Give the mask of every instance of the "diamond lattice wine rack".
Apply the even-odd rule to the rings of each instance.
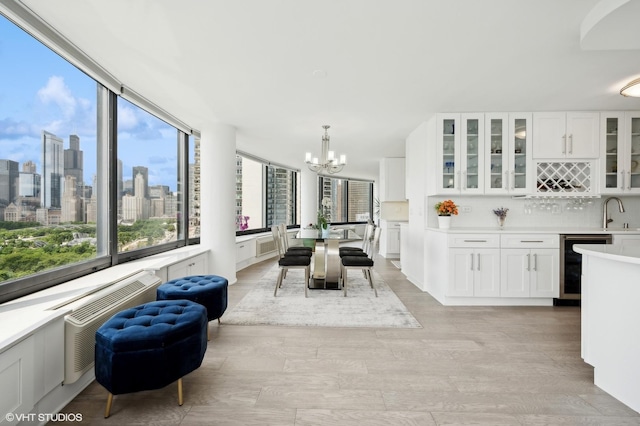
[[[593,165],[589,162],[538,162],[536,167],[537,185],[536,193],[571,195],[569,194],[582,195],[593,193],[591,172]]]

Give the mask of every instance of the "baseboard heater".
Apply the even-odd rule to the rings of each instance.
[[[64,307],[74,309],[71,313],[65,316],[65,335],[64,339],[65,351],[64,359],[65,365],[63,384],[69,384],[75,382],[86,372],[94,367],[95,345],[95,333],[100,326],[116,313],[131,307],[156,300],[156,290],[162,281],[150,271],[136,273],[104,285],[90,293],[56,308]]]

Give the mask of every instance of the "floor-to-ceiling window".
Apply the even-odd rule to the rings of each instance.
[[[364,222],[372,218],[373,204],[373,182],[344,178],[320,176],[318,180],[319,189],[318,206],[322,206],[322,200],[329,200],[329,218],[331,223],[343,223]]]
[[[97,150],[97,83],[0,15],[0,283],[86,261],[107,254],[97,252],[100,246],[96,244]]]
[[[197,242],[199,235],[199,151],[194,137],[150,113],[148,103],[145,109],[111,91],[0,15],[0,303],[115,264]]]
[[[299,214],[299,175],[297,171],[286,167],[272,164],[244,153],[237,153],[236,158],[236,231],[240,233],[260,232],[280,223],[287,225],[296,225]]]

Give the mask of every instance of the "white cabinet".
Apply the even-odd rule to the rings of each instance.
[[[206,254],[203,253],[180,261],[169,265],[167,269],[167,280],[171,280],[187,276],[207,274],[206,261]]]
[[[485,115],[485,155],[484,193],[489,194],[526,194],[532,191],[533,173],[531,128],[532,124],[532,113],[495,113]]]
[[[400,258],[400,223],[391,221],[381,220],[381,231],[379,251],[380,255],[386,258]]]
[[[610,194],[640,193],[640,112],[602,112],[601,117],[601,133],[600,192]]]
[[[248,260],[256,256],[256,244],[255,239],[252,238],[247,240],[238,242],[236,244],[236,262],[237,264]]]
[[[536,234],[526,235],[506,234],[501,236],[501,286],[500,293],[501,297],[516,297],[527,298],[531,297],[552,298],[557,298],[559,294],[559,237],[555,234]]]
[[[436,129],[436,156],[438,163],[435,171],[436,175],[436,192],[440,194],[482,194],[484,187],[485,158],[484,153],[484,114],[438,114]]]
[[[537,159],[592,158],[598,158],[600,154],[599,145],[599,112],[543,112],[533,114],[533,133],[535,139],[533,153],[533,157]]]
[[[380,186],[379,199],[381,202],[390,201],[405,201],[407,197],[405,193],[405,158],[383,158],[380,162],[380,168],[379,172],[380,180]]]
[[[449,257],[448,272],[449,278],[447,296],[486,297],[497,297],[500,293],[500,259],[499,238],[498,234],[459,234],[449,236]]]

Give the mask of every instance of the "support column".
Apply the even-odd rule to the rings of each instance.
[[[235,211],[235,172],[236,132],[235,127],[220,123],[212,123],[201,130],[201,234],[200,243],[203,248],[210,250],[208,261],[208,267],[209,273],[226,277],[230,284],[236,282]]]
[[[301,213],[300,224],[302,229],[310,224],[315,224],[317,220],[317,190],[318,182],[317,174],[311,171],[304,165],[301,169]]]

